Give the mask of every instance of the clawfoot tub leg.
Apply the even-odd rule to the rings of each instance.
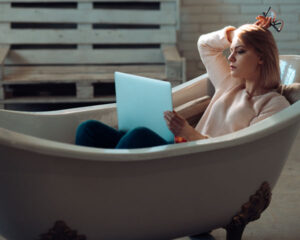
[[[37,240],[56,240],[60,239],[69,240],[86,240],[86,236],[84,235],[78,235],[76,230],[73,230],[68,227],[65,222],[61,221],[56,221],[53,228],[49,229],[48,233],[42,234],[41,234],[39,239]]]
[[[254,195],[250,196],[250,198],[248,202],[243,205],[241,210],[238,214],[233,217],[230,223],[230,224],[225,227],[227,234],[226,240],[241,240],[243,232],[246,226],[249,222],[254,221],[260,218],[261,213],[269,206],[271,199],[271,190],[269,184],[266,182],[264,182]]]

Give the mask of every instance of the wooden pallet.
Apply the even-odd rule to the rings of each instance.
[[[1,82],[4,89],[5,97],[5,103],[9,104],[16,103],[65,103],[88,102],[97,102],[106,103],[115,101],[114,80],[114,71],[128,72],[153,78],[164,79],[165,75],[161,73],[164,67],[160,65],[151,65],[147,66],[116,66],[112,67],[86,66],[70,66],[66,67],[62,66],[50,67],[41,66],[27,67],[7,67],[5,73],[4,81]]]
[[[176,32],[178,28],[179,0],[101,1],[79,0],[75,1],[61,0],[56,2],[50,1],[0,0],[0,62],[1,66],[0,83],[0,104],[23,103],[98,102],[114,102],[114,72],[119,71],[166,80],[176,85],[184,81],[185,71],[185,60],[179,56],[176,46]]]

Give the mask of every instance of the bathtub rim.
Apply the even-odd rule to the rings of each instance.
[[[9,147],[37,153],[60,157],[66,157],[76,159],[102,161],[115,161],[119,162],[148,160],[166,158],[177,156],[181,156],[232,147],[252,142],[298,122],[300,118],[300,100],[292,105],[278,113],[253,125],[238,131],[218,137],[179,144],[174,144],[148,148],[126,150],[104,149],[89,147],[77,146],[73,144],[66,143],[49,140],[20,133],[6,129],[0,127],[0,144]]]

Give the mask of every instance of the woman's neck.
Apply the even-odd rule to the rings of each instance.
[[[247,93],[251,96],[255,96],[264,94],[264,93],[268,92],[268,90],[260,86],[259,85],[255,80],[245,80],[245,89]]]

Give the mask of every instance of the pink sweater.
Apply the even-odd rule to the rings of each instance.
[[[231,77],[229,64],[226,58],[223,54],[224,50],[231,46],[226,36],[226,30],[230,27],[225,27],[224,29],[200,36],[198,43],[198,49],[202,60],[205,66],[210,79],[215,88],[215,93],[210,104],[195,129],[202,134],[211,137],[219,136],[239,130],[249,126],[270,116],[280,111],[290,105],[286,99],[275,91],[271,91],[265,94],[249,97],[249,94],[246,92],[245,85],[238,79]]]

